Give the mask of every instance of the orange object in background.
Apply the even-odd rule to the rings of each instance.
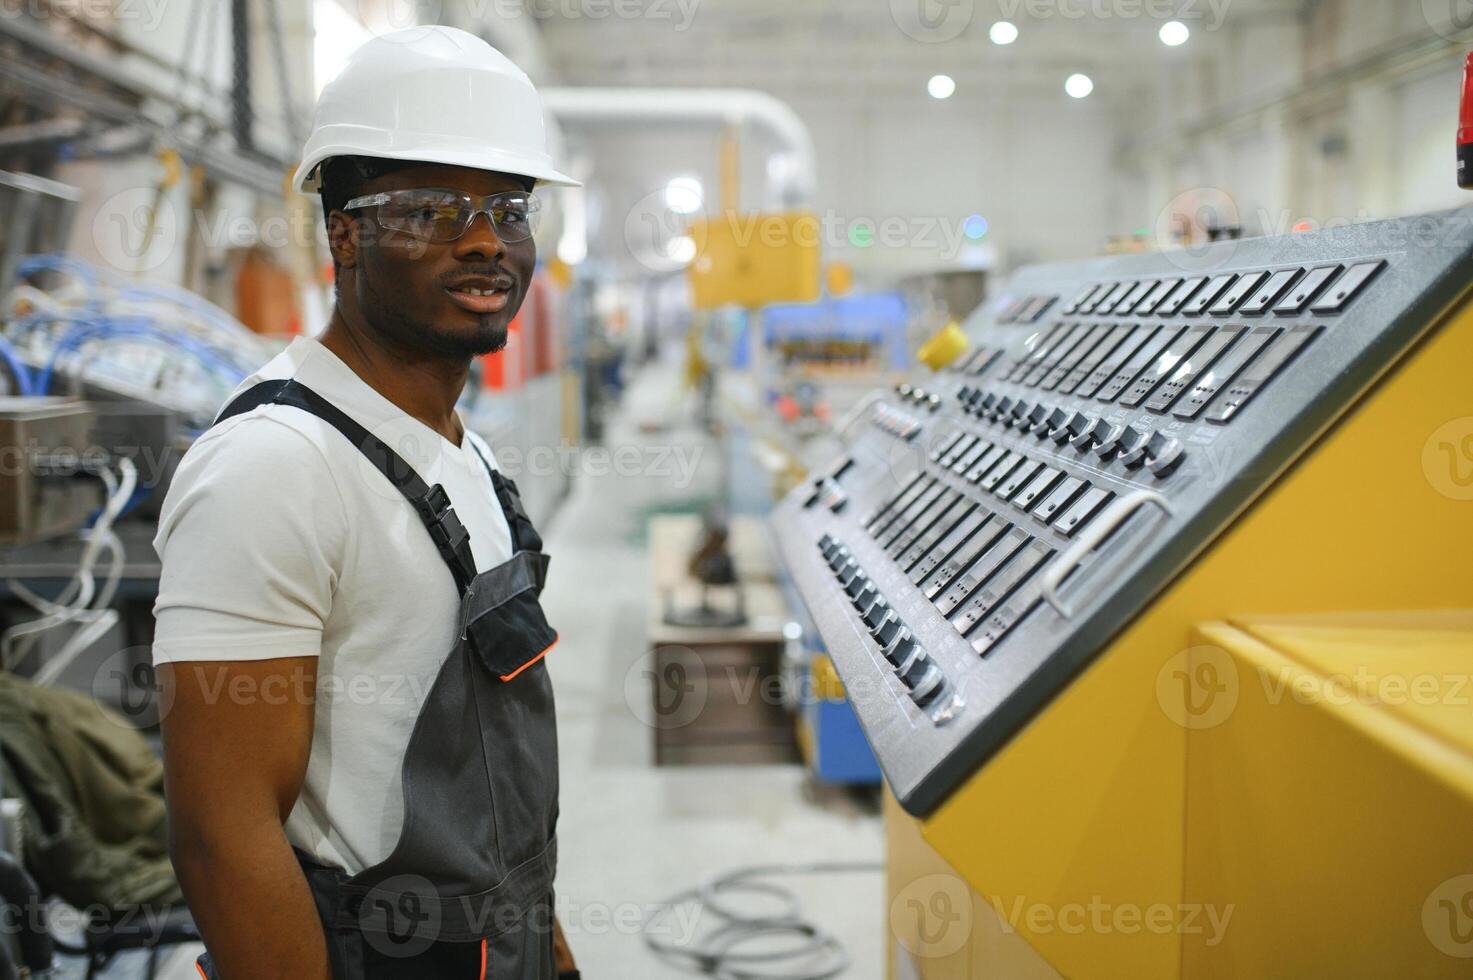
[[[482,387],[491,390],[513,390],[520,387],[529,379],[559,370],[560,352],[557,324],[560,297],[554,281],[543,270],[539,270],[531,282],[521,308],[509,325],[507,345],[501,352],[482,356]]]
[[[1460,187],[1473,190],[1473,51],[1466,58],[1464,71],[1462,99],[1460,107],[1460,121],[1457,138],[1458,179]]]
[[[536,377],[556,370],[558,365],[557,306],[557,292],[550,277],[540,272],[533,278],[529,298],[532,303],[531,316],[531,335],[529,339],[530,375]]]
[[[854,284],[854,274],[853,267],[847,263],[838,261],[832,261],[825,266],[825,283],[827,295],[832,298],[843,297],[852,292]]]
[[[516,390],[525,382],[524,359],[524,323],[527,312],[525,304],[509,325],[506,346],[499,352],[482,356],[482,388],[490,390]]]
[[[260,334],[289,335],[301,334],[302,318],[298,304],[296,286],[291,274],[273,261],[268,254],[258,249],[250,249],[241,258],[235,282],[237,318],[250,329]]]

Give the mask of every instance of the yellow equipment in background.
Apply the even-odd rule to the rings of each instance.
[[[968,349],[968,341],[965,334],[955,321],[950,321],[920,347],[917,353],[917,359],[933,371],[939,371],[951,364]]]
[[[689,230],[697,252],[687,270],[694,308],[711,309],[729,305],[752,308],[780,302],[812,302],[820,298],[821,268],[821,232],[818,215],[808,211],[777,213],[746,213],[730,210],[711,218],[693,221]]]

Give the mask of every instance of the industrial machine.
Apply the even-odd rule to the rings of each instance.
[[[1435,889],[1473,870],[1473,843],[1452,829],[1473,817],[1473,712],[1447,715],[1449,696],[1395,714],[1374,698],[1368,720],[1327,697],[1309,705],[1265,681],[1270,647],[1323,690],[1347,687],[1340,672],[1379,663],[1381,672],[1473,673],[1473,618],[1444,611],[1473,607],[1473,313],[1463,308],[1473,266],[1473,212],[1463,211],[1148,255],[1120,256],[1024,269],[964,326],[972,347],[946,369],[871,395],[843,425],[844,454],[795,489],[774,512],[774,535],[894,792],[889,815],[893,976],[1455,976],[1468,965],[1428,938],[1439,929]],[[1231,927],[1209,936],[1190,910],[1225,910]],[[1156,908],[1165,909],[1160,930],[1140,924]],[[1135,929],[1108,916],[1133,909]],[[1461,939],[1473,957],[1473,916]]]
[[[57,397],[0,398],[0,443],[6,458],[0,469],[0,544],[36,540],[77,529],[102,503],[101,485],[92,479],[83,455],[95,444],[92,436],[96,413],[85,402]]]

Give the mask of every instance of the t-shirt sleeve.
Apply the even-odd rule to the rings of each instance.
[[[266,415],[254,415],[203,436],[181,460],[163,507],[154,546],[162,562],[153,651],[154,662],[253,660],[320,655],[323,630],[343,563],[347,520],[328,461],[306,435]]]

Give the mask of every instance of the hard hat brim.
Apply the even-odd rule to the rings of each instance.
[[[318,146],[308,146],[308,153],[295,171],[292,181],[293,188],[300,193],[315,194],[320,188],[318,169],[320,164],[331,157],[350,155],[451,165],[532,178],[540,184],[568,187],[581,187],[582,183],[551,167],[545,160],[529,159],[526,155],[488,149],[480,145],[460,145],[457,141],[442,139],[432,142],[408,140],[409,146],[372,145],[383,142],[383,134],[375,134],[379,139],[356,139],[347,134],[348,138],[320,142]]]

